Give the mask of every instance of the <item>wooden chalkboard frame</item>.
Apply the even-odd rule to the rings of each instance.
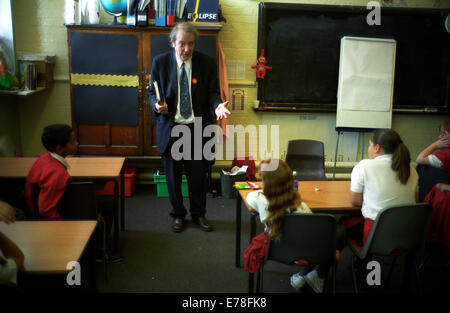
[[[311,5],[306,4],[274,3],[260,2],[259,7],[258,34],[258,45],[257,54],[258,56],[263,48],[268,59],[268,65],[271,66],[271,51],[277,47],[269,47],[267,35],[268,31],[268,12],[272,12],[276,11],[297,12],[304,14],[312,13],[315,14],[346,14],[350,16],[364,16],[364,19],[370,11],[366,7],[358,6]],[[292,102],[286,101],[267,101],[267,86],[270,79],[271,71],[269,69],[265,80],[259,80],[258,89],[258,99],[261,104],[259,111],[298,112],[336,112],[337,104],[337,99],[334,101],[296,101]],[[442,79],[442,85],[439,87],[443,96],[444,100],[437,105],[413,105],[397,104],[395,94],[394,99],[393,113],[414,113],[425,114],[423,113],[435,114],[450,113],[450,62],[446,61],[446,78]],[[413,16],[414,18],[426,15],[435,16],[443,16],[443,20],[450,12],[448,9],[425,9],[403,8],[381,7],[382,19],[383,15],[396,16]],[[450,33],[449,36],[449,42],[445,44],[445,48],[449,50],[450,44]],[[336,90],[337,86],[338,77],[336,77]],[[348,34],[357,36],[359,34]],[[337,69],[340,64],[336,64]],[[339,62],[339,56],[336,61]],[[398,73],[398,67],[395,72]],[[442,27],[444,30],[444,23]]]

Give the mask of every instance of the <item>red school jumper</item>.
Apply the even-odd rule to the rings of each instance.
[[[65,191],[67,186],[72,180],[65,166],[59,161],[51,156],[50,153],[46,153],[37,159],[28,173],[26,180],[25,193],[27,202],[29,207],[32,212],[36,212],[32,198],[33,185],[38,185],[40,189],[38,203],[40,217],[44,219],[62,219],[56,207],[58,203]]]

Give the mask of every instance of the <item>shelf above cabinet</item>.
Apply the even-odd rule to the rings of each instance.
[[[85,29],[87,30],[92,29],[97,29],[95,28],[106,30],[114,30],[123,29],[137,31],[139,32],[145,30],[153,30],[151,31],[159,30],[172,29],[172,26],[163,26],[165,27],[157,26],[131,26],[123,24],[117,24],[111,23],[109,24],[65,24],[66,28]],[[210,23],[206,22],[198,23],[189,22],[189,24],[194,25],[196,28],[201,29],[219,30],[224,26],[223,22],[214,23]]]
[[[17,96],[26,97],[35,94],[44,90],[48,89],[48,87],[37,87],[37,89],[35,90],[19,89],[21,90],[0,90],[0,94],[14,95]]]

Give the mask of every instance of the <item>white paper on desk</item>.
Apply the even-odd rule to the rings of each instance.
[[[161,99],[160,97],[158,85],[156,81],[153,82],[154,86],[156,95],[156,99],[161,103]]]
[[[245,174],[247,170],[248,166],[243,166],[240,168],[236,166],[232,168],[231,171],[226,171],[222,170],[222,171],[224,175],[235,176],[239,174]]]

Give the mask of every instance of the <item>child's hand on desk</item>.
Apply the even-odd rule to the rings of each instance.
[[[0,202],[0,221],[4,221],[6,223],[15,222],[15,212],[14,208],[9,205],[8,203],[1,201]]]

